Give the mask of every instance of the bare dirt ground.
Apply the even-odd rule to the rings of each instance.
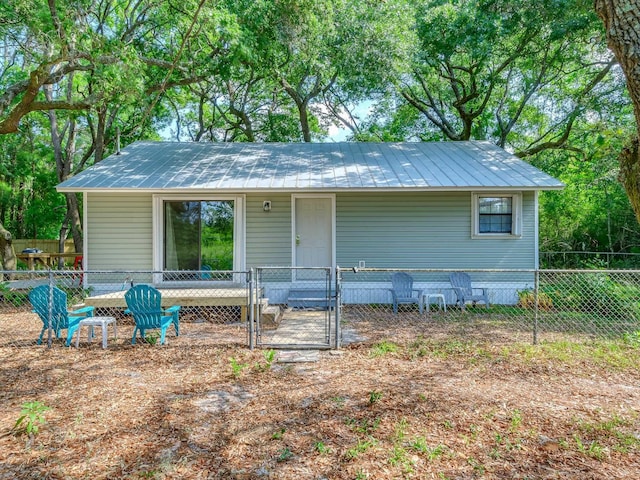
[[[440,322],[373,322],[363,319],[345,325],[359,340],[337,352],[321,352],[317,363],[270,363],[265,350],[247,350],[245,331],[241,326],[183,322],[181,337],[169,336],[168,345],[130,344],[132,325],[119,324],[118,340],[110,339],[107,351],[96,341],[68,349],[58,340],[51,349],[35,345],[39,325],[16,314],[0,317],[1,331],[15,335],[10,342],[0,343],[0,479],[111,479],[115,478],[256,479],[483,479],[640,479],[640,355],[636,346],[567,343],[530,346],[530,339],[519,344],[509,332],[496,331],[478,322],[472,329]],[[36,436],[12,430],[25,402],[39,401],[49,407]]]

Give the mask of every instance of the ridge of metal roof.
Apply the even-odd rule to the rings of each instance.
[[[226,191],[243,192],[277,190],[284,191],[405,190],[471,190],[504,189],[549,190],[564,188],[563,183],[488,141],[371,143],[355,142],[329,143],[198,143],[138,141],[57,186],[59,192],[106,191]]]

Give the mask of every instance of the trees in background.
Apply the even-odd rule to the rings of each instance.
[[[387,93],[395,107],[389,112],[389,99],[381,104],[381,113],[372,127],[373,138],[390,139],[411,137],[422,140],[454,140],[487,139],[523,158],[550,149],[580,150],[579,137],[571,133],[578,123],[592,121],[591,116],[606,112],[618,102],[623,85],[621,77],[611,73],[615,61],[602,40],[600,24],[593,11],[572,1],[536,2],[515,2],[507,0],[472,0],[461,2],[430,0],[417,6],[415,16],[418,47],[413,51],[409,72],[397,78],[397,84]]]
[[[346,130],[352,140],[490,140],[568,182],[567,191],[542,196],[543,246],[557,248],[632,249],[638,236],[636,225],[625,225],[630,208],[615,179],[618,171],[612,152],[633,128],[633,114],[620,68],[606,46],[604,31],[591,5],[567,0],[534,2],[499,0],[351,2],[347,0],[224,0],[216,3],[199,0],[138,1],[106,0],[15,0],[0,7],[0,134],[0,180],[0,221],[17,236],[73,236],[79,251],[83,247],[78,197],[57,195],[53,185],[113,152],[118,131],[124,145],[142,137],[198,141],[322,141],[336,125]],[[612,2],[595,1],[600,17],[615,18]],[[623,168],[623,178],[637,180],[638,175]]]
[[[349,115],[347,109],[369,99],[371,95],[390,84],[403,61],[411,16],[401,2],[352,2],[345,0],[292,0],[284,2],[233,1],[225,5],[237,34],[238,45],[223,68],[214,75],[176,90],[168,95],[176,120],[173,136],[177,139],[220,141],[319,141],[326,137],[328,128],[334,124],[341,124]]]
[[[534,165],[562,180],[567,185],[562,191],[544,192],[540,197],[540,250],[560,252],[568,251],[640,253],[640,233],[623,187],[618,179],[618,153],[626,138],[626,131],[616,126],[600,124],[601,131],[590,131],[583,136],[582,150],[581,154],[557,150],[551,151],[544,155],[538,155],[530,159]]]
[[[115,139],[117,128],[129,139],[149,135],[165,91],[175,85],[192,81],[195,76],[208,74],[209,56],[224,52],[224,41],[219,36],[210,49],[200,51],[201,65],[196,66],[197,55],[189,56],[187,52],[195,34],[216,26],[200,17],[212,13],[204,8],[205,0],[184,0],[180,3],[149,1],[144,2],[51,0],[45,3],[17,0],[0,6],[0,31],[2,35],[0,74],[0,133],[25,135],[39,142],[39,148],[46,149],[53,158],[50,167],[52,184],[62,181],[91,163],[99,162]],[[83,249],[79,204],[75,194],[66,194],[63,211],[58,211],[61,242],[71,230],[77,251]],[[8,219],[3,216],[2,221],[16,232],[24,227],[22,218]],[[16,170],[15,175],[26,176],[24,171]]]
[[[635,0],[594,0],[594,7],[604,24],[607,42],[619,62],[626,78],[627,88],[633,107],[636,127],[634,135],[619,152],[620,177],[635,212],[636,218],[640,223],[640,151],[639,147],[640,129],[640,5]]]

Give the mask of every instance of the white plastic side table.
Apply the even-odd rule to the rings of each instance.
[[[88,341],[91,342],[94,335],[94,327],[99,325],[102,329],[102,348],[107,349],[107,337],[108,339],[107,331],[108,325],[113,324],[114,338],[117,338],[116,321],[115,317],[101,316],[89,317],[82,319],[79,323],[75,346],[78,348],[81,334],[81,330],[83,326],[89,326]]]
[[[424,293],[424,297],[426,308],[427,313],[431,312],[430,311],[431,300],[434,299],[437,306],[441,310],[447,311],[447,307],[445,297],[445,295],[441,293]]]

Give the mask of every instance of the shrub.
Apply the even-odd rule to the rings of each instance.
[[[536,305],[536,295],[534,291],[530,290],[522,290],[517,292],[518,296],[518,306],[522,308],[529,309],[534,309]],[[553,307],[553,301],[550,296],[543,292],[538,292],[537,299],[538,304],[538,308],[542,310],[551,310]]]
[[[602,272],[557,275],[550,277],[542,289],[551,300],[557,309],[577,311],[601,316],[628,320],[638,318],[640,314],[640,308],[637,300],[639,293],[637,286],[614,280],[609,273]]]

